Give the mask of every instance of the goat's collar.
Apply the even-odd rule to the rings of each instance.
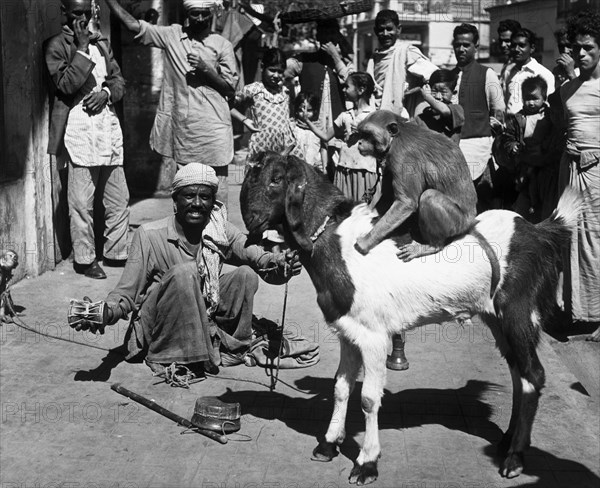
[[[324,220],[314,233],[310,236],[310,240],[314,243],[321,235],[325,230],[327,225],[330,220],[330,216],[326,216]]]

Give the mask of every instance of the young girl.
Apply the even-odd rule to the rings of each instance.
[[[276,47],[265,50],[262,61],[262,81],[249,84],[236,94],[235,103],[235,108],[231,109],[231,115],[245,125],[252,133],[248,147],[248,161],[252,161],[260,152],[268,150],[281,152],[296,143],[290,119],[289,100],[289,94],[283,83],[283,73],[285,69],[285,60],[282,53]],[[251,117],[245,117],[238,109],[245,111],[247,107],[251,108]],[[292,153],[302,158],[300,151],[296,147]]]
[[[310,128],[322,141],[326,142],[336,136],[344,141],[340,151],[339,160],[335,165],[334,184],[348,197],[357,202],[370,202],[372,198],[378,183],[376,161],[372,156],[361,156],[356,143],[351,136],[356,133],[357,125],[374,110],[370,105],[370,101],[374,88],[374,81],[369,74],[362,72],[356,72],[349,75],[343,89],[346,99],[353,103],[353,108],[342,113],[335,119],[333,127],[326,131],[321,130],[315,123],[307,119],[306,123]]]
[[[316,95],[306,92],[300,92],[296,97],[294,103],[294,114],[293,129],[299,151],[302,153],[302,157],[307,163],[324,172],[327,164],[327,151],[326,147],[319,138],[308,126],[304,121],[307,119],[315,123],[319,127],[323,128],[317,120],[320,101]]]

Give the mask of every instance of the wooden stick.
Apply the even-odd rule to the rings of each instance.
[[[164,416],[174,421],[179,425],[191,429],[222,444],[226,444],[228,441],[226,436],[217,433],[209,430],[203,429],[194,424],[190,421],[162,407],[153,401],[148,399],[125,388],[119,383],[111,384],[111,389],[139,403]]]

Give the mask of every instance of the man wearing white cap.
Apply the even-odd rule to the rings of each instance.
[[[142,44],[163,49],[166,55],[162,88],[158,108],[150,138],[151,148],[166,158],[173,158],[179,167],[192,162],[203,163],[214,167],[220,181],[219,199],[226,202],[227,188],[227,166],[233,159],[233,132],[227,98],[234,94],[238,79],[233,48],[230,42],[223,37],[211,31],[212,18],[215,12],[222,7],[222,0],[184,0],[183,4],[186,11],[185,25],[174,24],[166,26],[154,25],[134,18],[115,0],[106,0],[112,11],[136,37]]]
[[[253,299],[258,287],[258,278],[252,268],[266,281],[273,284],[282,284],[301,270],[297,256],[291,252],[274,254],[257,245],[247,245],[245,235],[228,221],[224,205],[215,198],[219,182],[214,170],[208,166],[191,162],[175,175],[172,188],[174,215],[139,227],[133,238],[129,257],[119,283],[106,299],[104,324],[114,324],[133,312],[127,337],[128,359],[145,354],[146,363],[157,374],[175,363],[176,367],[185,366],[196,378],[203,377],[205,362],[214,367],[221,364],[220,351],[245,353],[251,342]],[[232,262],[240,266],[230,273],[220,274],[223,262]],[[88,329],[89,324],[77,329]]]

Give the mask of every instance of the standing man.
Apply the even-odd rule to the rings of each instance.
[[[542,77],[546,82],[548,87],[547,94],[549,95],[554,92],[554,76],[552,72],[536,61],[532,56],[535,51],[535,43],[536,35],[529,29],[523,28],[512,34],[511,41],[511,46],[514,63],[511,67],[504,72],[504,77],[502,81],[504,92],[507,114],[517,114],[523,107],[523,103],[521,91],[521,84],[524,79],[538,75]]]
[[[474,59],[479,46],[479,36],[478,29],[473,25],[463,23],[455,28],[453,34],[453,47],[457,62],[456,72],[458,79],[456,88],[457,98],[455,103],[459,103],[463,108],[465,113],[465,121],[461,131],[460,146],[467,162],[478,193],[478,203],[484,207],[489,207],[491,203],[491,178],[488,163],[490,159],[493,140],[490,119],[495,120],[501,123],[503,119],[505,107],[501,85],[496,73],[490,68],[483,67]]]
[[[521,25],[518,21],[511,19],[500,20],[497,31],[498,33],[498,41],[502,57],[503,65],[500,74],[500,80],[505,76],[504,74],[508,68],[512,63],[511,38],[513,33],[521,29]]]
[[[600,17],[598,13],[588,11],[568,20],[568,35],[573,49],[572,54],[580,73],[578,77],[561,86],[560,93],[567,126],[567,139],[566,148],[560,163],[559,178],[560,193],[568,184],[583,192],[589,200],[589,205],[583,208],[577,231],[572,234],[570,250],[565,265],[565,301],[570,307],[572,321],[598,325],[600,321],[600,118]],[[590,339],[600,342],[600,326]]]
[[[220,180],[218,200],[226,202],[228,190],[227,180],[228,165],[233,159],[234,152],[232,123],[227,99],[234,95],[238,79],[235,56],[231,43],[223,37],[211,31],[212,20],[217,9],[222,8],[222,0],[183,0],[186,13],[185,25],[156,26],[134,18],[115,0],[106,0],[110,9],[143,44],[165,50],[165,70],[158,108],[150,138],[150,147],[165,158],[173,158],[177,164],[178,169],[191,162],[202,163],[213,166]]]
[[[61,9],[65,23],[61,33],[51,38],[45,46],[45,59],[54,90],[55,97],[51,119],[48,152],[56,156],[60,169],[68,167],[68,201],[70,220],[70,230],[73,246],[75,271],[91,278],[102,279],[107,277],[96,258],[93,213],[95,195],[101,196],[105,208],[104,237],[104,263],[121,264],[128,258],[127,237],[129,222],[129,194],[123,169],[123,144],[121,128],[113,104],[122,99],[125,91],[125,83],[107,40],[89,32],[91,16],[91,0],[62,0]]]
[[[556,61],[556,65],[552,71],[555,77],[556,87],[560,86],[566,82],[575,79],[579,75],[579,71],[575,66],[575,61],[572,55],[572,47],[568,39],[567,29],[561,28],[553,33],[556,40],[559,57]]]
[[[368,62],[367,71],[373,78],[375,82],[375,103],[377,108],[390,110],[406,118],[415,117],[419,112],[416,107],[424,101],[421,95],[420,88],[438,68],[427,58],[423,55],[419,49],[408,42],[399,40],[401,29],[399,17],[396,11],[386,9],[379,12],[375,19],[374,31],[378,41],[378,48],[374,51],[373,56]],[[418,108],[422,110],[427,103]]]

